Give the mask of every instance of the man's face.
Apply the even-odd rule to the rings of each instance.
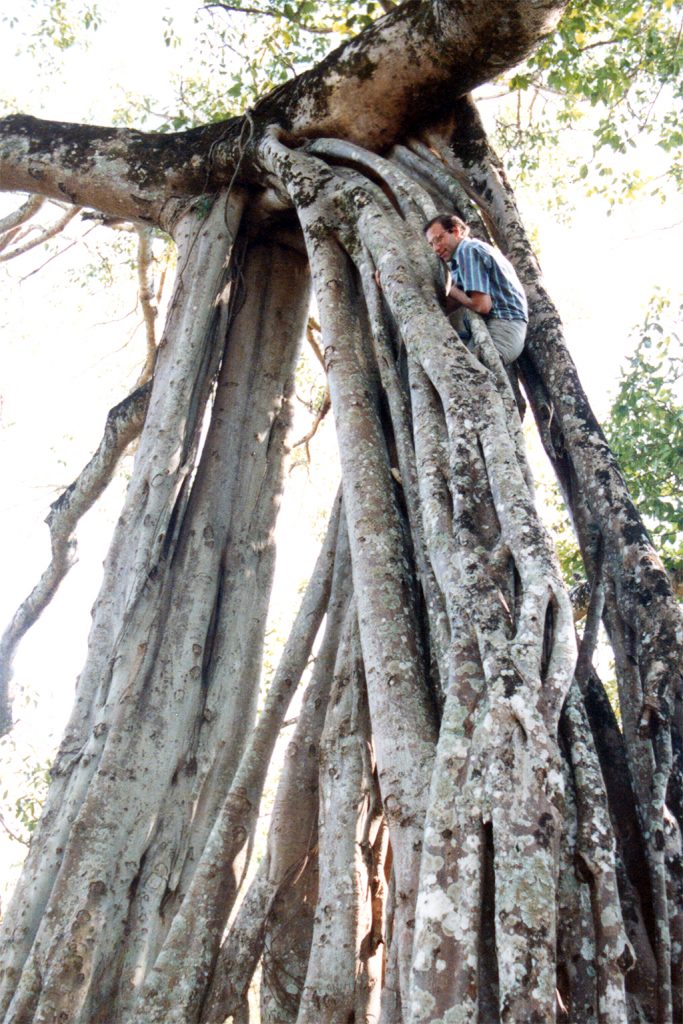
[[[428,228],[425,234],[426,240],[433,250],[442,260],[447,261],[452,257],[459,243],[465,235],[463,230],[459,225],[455,225],[449,230],[445,229],[441,224],[437,223]]]

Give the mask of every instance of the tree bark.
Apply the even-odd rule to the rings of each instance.
[[[314,69],[266,97],[243,119],[168,137],[7,119],[0,123],[0,168],[9,188],[33,188],[172,230],[179,244],[179,268],[169,322],[159,349],[136,469],[108,559],[75,708],[57,760],[47,808],[4,928],[2,1008],[5,1024],[60,1020],[74,1024],[248,1021],[247,989],[261,957],[261,1014],[265,1023],[362,1020],[398,1023],[655,1020],[673,1024],[679,1014],[681,853],[677,771],[680,623],[671,595],[578,383],[501,169],[463,92],[521,57],[550,26],[563,4],[547,0],[479,5],[470,0],[408,1]],[[519,364],[526,394],[570,505],[591,583],[591,600],[577,663],[572,608],[548,537],[538,519],[515,393],[482,321],[473,317],[471,348],[464,345],[439,305],[440,270],[421,238],[423,221],[444,204],[466,214],[483,238],[490,231],[516,262],[531,297],[530,352]],[[325,366],[340,448],[344,513],[330,592],[332,533],[258,722],[256,704],[294,365],[309,309],[309,264],[322,327]],[[278,791],[265,858],[241,907],[230,919],[275,737],[324,611],[327,623]],[[615,649],[623,730],[621,734],[590,664],[601,615]],[[455,104],[449,141],[433,128]],[[291,231],[293,208],[304,235]]]
[[[83,206],[92,206],[109,215],[153,223],[171,232],[179,214],[194,197],[226,187],[235,178],[249,182],[265,180],[253,153],[265,127],[275,122],[297,136],[341,136],[371,149],[383,149],[426,117],[432,121],[449,112],[453,99],[519,62],[554,27],[567,0],[519,0],[513,9],[506,0],[492,0],[484,10],[473,0],[410,0],[328,56],[319,66],[294,78],[260,101],[247,116],[172,135],[44,121],[18,114],[0,120],[0,178],[2,189],[33,192]]]

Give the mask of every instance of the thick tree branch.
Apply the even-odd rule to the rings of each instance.
[[[26,191],[95,208],[111,216],[148,222],[169,228],[177,213],[177,200],[214,189],[230,175],[212,176],[210,172],[216,144],[229,139],[238,140],[241,121],[236,119],[182,133],[165,135],[131,130],[49,121],[23,115],[13,115],[0,120],[0,180],[4,191]]]
[[[373,150],[384,149],[421,121],[431,123],[451,110],[453,99],[521,61],[557,21],[567,0],[491,0],[484,8],[475,0],[410,0],[334,51],[320,65],[277,88],[249,112],[250,142],[245,146],[242,117],[170,135],[45,121],[17,114],[0,120],[0,178],[3,190],[29,191],[100,209],[108,214],[159,224],[170,230],[178,210],[177,199],[212,191],[233,181],[237,168],[241,182],[254,181],[255,167],[251,158],[264,128],[274,122],[297,136],[339,136]]]

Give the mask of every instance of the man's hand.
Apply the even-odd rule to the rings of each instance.
[[[447,295],[447,311],[451,312],[461,306],[466,308],[483,316],[487,315],[492,310],[492,300],[490,294],[487,293],[474,291],[466,293],[459,288],[452,282]]]

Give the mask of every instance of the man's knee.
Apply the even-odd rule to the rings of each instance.
[[[504,365],[508,365],[519,357],[524,347],[527,324],[520,320],[490,320],[487,325],[490,335]]]

